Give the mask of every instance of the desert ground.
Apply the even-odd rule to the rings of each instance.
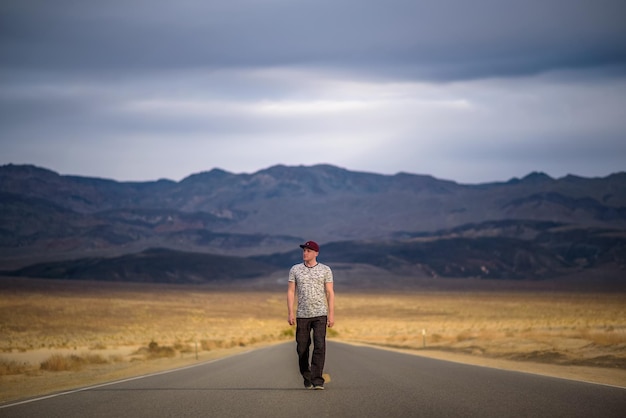
[[[294,329],[287,324],[285,288],[235,290],[217,287],[41,280],[0,278],[0,403],[194,364],[293,339]],[[355,344],[364,344],[447,360],[626,387],[626,294],[619,292],[505,290],[441,290],[428,288],[403,291],[336,292],[336,324],[329,332],[329,339]]]

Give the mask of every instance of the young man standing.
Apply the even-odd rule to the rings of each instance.
[[[326,341],[326,327],[334,326],[334,300],[333,277],[331,269],[327,266],[316,261],[320,249],[318,244],[313,241],[308,241],[300,246],[303,250],[303,263],[296,264],[290,269],[289,276],[287,297],[288,309],[288,321],[290,325],[296,324],[296,341],[300,372],[304,380],[304,386],[308,389],[313,388],[319,390],[324,390],[323,370],[325,361]],[[313,352],[310,365],[309,362],[309,353],[311,341],[311,330],[313,334]],[[294,305],[297,295],[297,311],[294,315]]]

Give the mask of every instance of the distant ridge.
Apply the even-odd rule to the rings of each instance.
[[[272,272],[273,268],[258,261],[235,257],[196,253],[181,252],[164,249],[154,248],[139,253],[110,258],[89,258],[37,264],[12,272],[5,272],[5,274],[16,276],[78,280],[93,280],[161,283],[194,284],[256,278]]]
[[[135,266],[148,249],[161,248],[183,283],[199,276],[197,271],[175,263],[194,254],[236,258],[240,266],[255,265],[261,275],[299,258],[298,244],[310,238],[322,243],[323,253],[329,262],[367,264],[398,275],[417,270],[432,277],[476,277],[492,279],[544,280],[577,272],[605,268],[620,269],[626,267],[626,173],[616,173],[603,178],[586,178],[570,175],[556,180],[538,171],[506,182],[465,185],[428,176],[400,173],[394,175],[354,172],[330,165],[288,167],[280,164],[251,174],[235,174],[219,169],[193,174],[180,181],[121,182],[95,178],[60,175],[48,169],[27,165],[0,166],[0,269],[18,275],[44,274],[26,267],[38,264],[73,262],[98,279],[106,280],[112,259]],[[205,266],[205,277],[241,277],[242,272],[226,258],[214,258],[213,270]],[[85,259],[102,259],[99,272],[85,268]],[[146,265],[141,280],[163,280]],[[132,280],[123,268],[115,280]],[[231,266],[220,271],[216,265]]]

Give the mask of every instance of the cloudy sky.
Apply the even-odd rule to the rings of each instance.
[[[626,2],[620,0],[224,0],[3,0],[0,4],[0,164],[34,164],[65,174],[102,177],[124,181],[168,179],[179,180],[190,174],[217,168],[236,173],[251,173],[277,164],[294,165],[333,164],[350,170],[394,174],[401,171],[469,183],[507,180],[540,170],[556,178],[569,174],[594,177],[626,170]]]

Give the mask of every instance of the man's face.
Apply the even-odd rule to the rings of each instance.
[[[307,262],[311,261],[315,259],[318,253],[308,248],[303,248],[303,261]]]

